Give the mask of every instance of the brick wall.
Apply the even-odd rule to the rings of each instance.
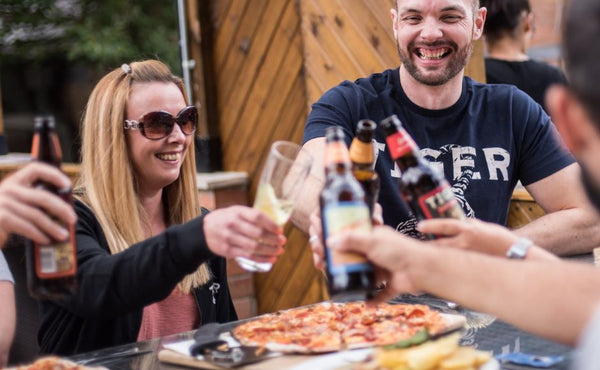
[[[244,270],[232,259],[228,259],[227,263],[228,283],[235,308],[240,319],[248,318],[257,315],[257,306],[253,276],[253,274]],[[237,204],[248,205],[247,194],[247,184],[242,185],[226,186],[222,187],[214,186],[207,186],[210,188],[199,190],[199,196],[201,205],[206,208],[211,210]],[[203,174],[198,176],[211,176]]]
[[[239,318],[242,319],[255,316],[257,315],[257,307],[253,277],[253,273],[248,272],[241,268],[232,258],[227,261],[228,277],[228,282],[232,298]]]

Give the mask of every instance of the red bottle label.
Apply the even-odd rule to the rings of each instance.
[[[464,213],[457,201],[451,189],[446,182],[435,189],[419,197],[418,200],[419,205],[425,217],[429,219],[436,218],[447,218],[464,219],[465,217]]]
[[[386,141],[392,158],[394,160],[404,155],[415,148],[417,147],[413,139],[408,135],[403,135],[400,131],[393,134],[386,137]]]

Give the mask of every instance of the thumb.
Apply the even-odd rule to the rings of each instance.
[[[360,252],[363,254],[369,249],[367,247],[368,243],[369,235],[363,232],[351,231],[343,233],[334,235],[330,237],[326,241],[327,247],[337,250]]]
[[[441,235],[449,236],[458,234],[461,230],[462,226],[462,221],[454,219],[430,219],[421,221],[417,225],[417,230],[423,233]]]

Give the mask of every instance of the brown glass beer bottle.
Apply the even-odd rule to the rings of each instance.
[[[28,239],[26,245],[26,260],[28,287],[31,296],[38,299],[54,299],[59,298],[75,290],[77,286],[77,262],[76,258],[74,225],[66,225],[70,233],[66,240],[55,240],[46,245],[40,245]],[[35,120],[34,133],[31,156],[34,160],[47,163],[60,168],[62,157],[59,141],[55,129],[55,122],[53,116],[37,116]],[[72,203],[72,197],[71,188],[59,189],[52,185],[44,182],[39,182],[36,186],[56,194],[68,203]]]
[[[363,119],[358,122],[356,134],[350,146],[349,152],[352,163],[352,170],[355,177],[362,187],[365,194],[367,204],[369,208],[370,214],[372,216],[375,203],[377,203],[380,187],[380,180],[378,175],[374,169],[375,153],[374,154],[373,140],[376,127],[376,123],[371,120]]]
[[[386,142],[391,156],[401,171],[401,176],[399,182],[399,189],[403,198],[417,219],[448,218],[465,219],[465,214],[455,197],[449,184],[442,174],[420,155],[419,149],[413,139],[403,127],[398,117],[394,115],[385,119],[380,123],[386,136]]]
[[[358,254],[330,250],[327,246],[326,240],[330,236],[350,230],[359,230],[366,233],[371,231],[371,221],[368,207],[365,201],[364,191],[352,174],[348,150],[344,141],[343,131],[338,127],[329,127],[326,132],[325,166],[326,176],[326,182],[320,196],[320,205],[324,245],[327,268],[328,286],[332,299],[341,301],[366,299],[375,289],[374,267],[362,256]]]

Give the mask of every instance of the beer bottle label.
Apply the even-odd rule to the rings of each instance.
[[[373,147],[371,143],[365,143],[357,139],[354,139],[350,147],[349,151],[351,160],[356,163],[365,164],[369,164],[373,162],[374,158]]]
[[[451,189],[446,182],[435,189],[419,197],[418,200],[419,205],[424,215],[427,219],[438,218],[447,218],[464,219],[465,217],[464,213],[457,201]]]
[[[392,158],[394,160],[403,156],[417,147],[413,139],[408,135],[404,135],[400,132],[397,132],[386,137],[386,141]]]
[[[39,279],[58,278],[65,277],[74,275],[76,272],[76,260],[75,249],[71,243],[71,239],[64,242],[56,242],[52,244],[44,245],[35,244],[36,266],[36,273]],[[74,230],[71,231],[71,235],[74,235]],[[74,225],[69,226],[74,229]]]
[[[325,238],[340,233],[352,230],[367,233],[371,231],[371,224],[369,210],[365,203],[361,202],[341,202],[325,205],[323,213],[325,229],[324,234]],[[329,250],[328,256],[328,268],[332,273],[362,271],[367,271],[372,270],[372,267],[367,261],[365,257],[356,253]]]

